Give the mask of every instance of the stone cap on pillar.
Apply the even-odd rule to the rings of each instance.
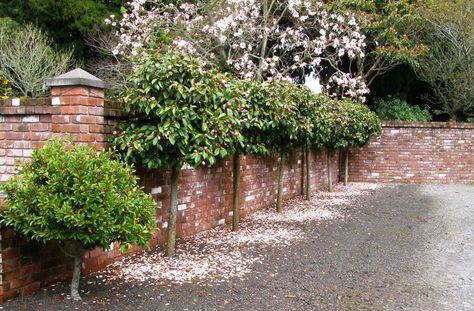
[[[80,68],[77,68],[73,70],[66,73],[53,78],[47,79],[45,82],[46,86],[50,87],[73,86],[87,86],[102,89],[106,88],[105,82],[84,70]]]

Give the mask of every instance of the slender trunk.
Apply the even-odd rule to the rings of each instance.
[[[333,156],[332,151],[333,150],[327,149],[327,162],[328,180],[328,191],[331,192],[333,191],[332,176],[332,161]]]
[[[232,227],[232,231],[238,231],[240,226],[240,154],[236,153],[234,156],[233,165],[233,212]]]
[[[347,186],[348,182],[349,168],[349,149],[346,149],[344,153],[344,186]]]
[[[306,158],[306,200],[311,200],[311,150],[307,147],[305,152]]]
[[[73,275],[71,282],[71,298],[76,301],[82,300],[79,291],[82,266],[83,258],[85,251],[81,248],[75,252],[74,258],[74,262]]]
[[[306,147],[304,146],[302,147],[301,160],[301,196],[305,196],[306,192],[306,181],[305,183],[306,173],[305,171],[306,167]]]
[[[168,235],[166,253],[167,257],[173,257],[174,255],[176,240],[176,229],[177,207],[177,194],[179,178],[179,175],[181,167],[178,165],[172,168],[171,177],[171,199],[169,212],[168,229]]]
[[[282,210],[282,205],[283,185],[283,178],[284,168],[285,156],[283,150],[284,149],[281,149],[280,154],[280,158],[278,170],[278,182],[277,197],[277,201],[276,206],[277,212],[281,212]]]

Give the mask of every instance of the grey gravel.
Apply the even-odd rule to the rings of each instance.
[[[169,287],[153,284],[103,284],[92,277],[82,278],[84,300],[80,303],[73,303],[67,298],[68,284],[59,284],[23,298],[17,298],[4,304],[3,310],[431,310],[474,310],[474,187],[465,185],[389,185],[368,196],[362,197],[344,212],[350,216],[344,220],[338,220],[320,225],[304,224],[304,229],[308,237],[304,242],[282,249],[269,249],[266,260],[254,266],[253,271],[246,279],[213,286],[187,285]]]

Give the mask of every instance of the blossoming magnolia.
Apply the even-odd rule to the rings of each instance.
[[[322,3],[298,0],[279,1],[275,0],[226,0],[214,6],[207,3],[184,3],[179,6],[162,4],[158,1],[132,0],[129,4],[129,11],[118,23],[112,15],[106,22],[110,24],[116,23],[119,42],[113,53],[127,56],[139,56],[147,53],[147,49],[156,46],[156,30],[163,31],[173,38],[171,44],[173,48],[198,56],[210,64],[224,66],[242,78],[250,80],[284,80],[293,81],[295,77],[303,77],[309,74],[326,82],[324,86],[333,96],[351,97],[363,100],[368,89],[363,78],[350,71],[352,61],[363,58],[366,46],[365,39],[354,16],[350,15],[331,14],[322,8]]]

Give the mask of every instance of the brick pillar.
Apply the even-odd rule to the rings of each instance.
[[[51,87],[51,92],[52,98],[51,102],[52,106],[60,106],[59,114],[52,114],[52,120],[51,131],[53,135],[65,137],[72,136],[75,142],[91,144],[99,150],[105,149],[107,139],[106,134],[106,122],[104,118],[104,93],[105,83],[96,77],[79,68],[46,81],[46,85]]]

